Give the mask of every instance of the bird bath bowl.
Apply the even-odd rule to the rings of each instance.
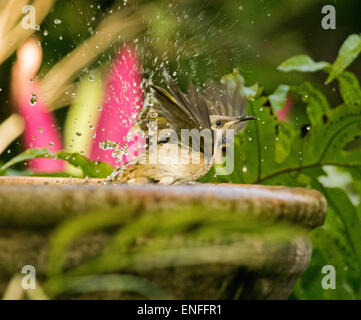
[[[171,186],[147,185],[104,184],[102,180],[93,180],[54,178],[3,177],[0,182],[0,295],[4,292],[11,278],[21,272],[23,265],[31,265],[35,267],[38,279],[45,279],[48,266],[50,240],[56,228],[67,221],[93,212],[112,209],[117,216],[133,210],[132,215],[143,216],[155,211],[171,212],[175,209],[192,208],[206,212],[212,209],[213,214],[221,214],[226,211],[243,218],[246,225],[250,219],[261,222],[268,221],[270,231],[282,225],[290,231],[281,239],[275,240],[266,233],[250,232],[245,227],[236,239],[231,239],[231,245],[218,238],[202,244],[205,248],[197,265],[187,263],[186,248],[173,258],[169,266],[141,263],[129,273],[146,279],[157,285],[175,299],[288,299],[296,281],[306,269],[310,260],[312,251],[308,231],[323,224],[325,217],[327,204],[322,195],[314,190],[273,186],[213,184],[175,185]],[[106,229],[87,237],[83,242],[70,246],[67,267],[77,266],[83,261],[101,253],[110,237],[111,230]],[[79,297],[107,299],[129,298],[126,293],[112,292],[98,292],[94,295],[84,295]],[[174,235],[176,244],[182,248],[187,242],[187,235]],[[146,236],[140,242],[148,242]]]

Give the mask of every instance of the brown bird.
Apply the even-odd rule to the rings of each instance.
[[[239,133],[241,129],[245,127],[246,121],[254,119],[256,117],[245,115],[246,99],[242,93],[242,85],[240,81],[233,88],[226,84],[218,84],[212,83],[203,95],[195,85],[190,85],[189,92],[185,95],[168,76],[166,80],[170,93],[157,86],[152,86],[157,103],[151,108],[144,110],[139,121],[140,127],[148,137],[146,151],[134,163],[130,163],[121,173],[119,181],[131,184],[159,183],[164,184],[179,184],[195,182],[209,171],[214,163],[216,154],[229,143],[224,137],[226,129],[233,129],[235,134]]]

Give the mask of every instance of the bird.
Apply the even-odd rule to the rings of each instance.
[[[136,160],[126,166],[121,166],[117,180],[122,183],[133,184],[144,184],[155,183],[168,185],[175,184],[187,184],[194,183],[209,172],[215,162],[216,154],[221,152],[230,142],[225,137],[226,130],[233,130],[236,135],[246,126],[247,121],[257,119],[253,116],[245,115],[247,99],[242,92],[242,81],[237,81],[235,86],[228,83],[219,83],[211,82],[203,94],[201,89],[192,84],[189,85],[188,93],[183,93],[172,79],[167,75],[166,82],[169,91],[155,85],[151,85],[156,103],[144,109],[139,118],[139,125],[147,138],[146,149]]]

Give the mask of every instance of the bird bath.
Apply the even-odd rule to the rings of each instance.
[[[156,284],[175,299],[288,299],[296,281],[306,269],[310,260],[312,250],[308,232],[324,222],[327,204],[320,192],[309,189],[252,185],[221,185],[205,184],[165,186],[159,185],[144,185],[134,186],[122,184],[106,184],[101,180],[90,179],[1,177],[0,185],[0,294],[2,294],[10,280],[15,274],[19,274],[23,265],[32,265],[36,268],[38,277],[44,278],[47,268],[49,241],[54,229],[65,220],[77,216],[81,216],[91,212],[113,208],[115,213],[121,215],[130,207],[135,208],[134,214],[141,215],[157,210],[165,211],[193,207],[204,211],[212,209],[219,215],[225,210],[231,211],[233,215],[239,215],[247,221],[251,218],[257,221],[270,221],[271,229],[284,224],[290,231],[282,241],[275,241],[255,232],[245,232],[232,243],[232,251],[220,239],[202,259],[199,265],[182,264],[182,255],[178,256],[175,264],[169,267],[156,266],[134,270],[131,274],[136,274]],[[107,229],[93,236],[88,237],[83,244],[71,247],[69,265],[77,265],[81,261],[102,251],[109,237]],[[126,294],[114,292],[110,294],[100,292],[90,298],[127,298]],[[178,243],[186,243],[187,239],[178,235]],[[214,260],[218,256],[222,259]]]

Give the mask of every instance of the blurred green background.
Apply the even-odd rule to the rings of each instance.
[[[148,28],[133,41],[139,53],[145,78],[152,79],[154,83],[161,84],[164,70],[178,80],[181,87],[185,88],[189,81],[202,85],[210,80],[216,80],[238,67],[248,86],[258,81],[265,89],[266,94],[271,94],[280,83],[298,84],[306,80],[325,93],[332,106],[337,106],[341,102],[336,81],[329,86],[324,87],[325,75],[321,73],[283,73],[276,70],[277,66],[289,57],[299,54],[307,54],[317,61],[334,61],[341,44],[351,34],[361,32],[361,0],[265,0],[161,1],[59,0],[41,26],[41,30],[37,34],[41,37],[44,54],[44,60],[39,75],[40,79],[58,61],[92,35],[97,24],[113,10],[122,10],[127,7],[136,10],[146,3],[153,3],[156,9],[150,13]],[[330,229],[327,224],[324,230],[314,232],[314,259],[308,272],[296,288],[293,298],[356,298],[360,291],[359,281],[361,277],[352,272],[346,275],[341,290],[336,293],[322,291],[319,285],[321,262],[328,259],[328,233],[321,233]],[[9,80],[11,67],[15,60],[14,54],[0,68],[0,123],[12,113],[9,91]],[[321,28],[322,7],[328,4],[334,5],[337,13],[337,30],[325,30]],[[84,75],[94,67],[108,67],[118,47],[114,46],[105,52],[90,66],[83,70]],[[0,155],[0,161],[7,161],[23,150],[20,138],[9,147],[9,151]],[[352,256],[348,246],[343,244],[331,248],[337,253],[342,252],[339,258],[346,273],[348,262],[343,262],[344,256]],[[67,107],[56,111],[59,127],[63,128]],[[361,60],[357,59],[350,68],[359,78],[361,74]],[[296,106],[294,112],[299,113],[298,118],[304,116],[305,110]],[[334,172],[332,186],[338,186],[339,175]],[[62,24],[54,24],[54,19],[62,20]]]
[[[150,27],[135,40],[142,63],[145,77],[152,78],[155,83],[161,83],[162,74],[165,70],[179,80],[181,86],[185,87],[190,80],[200,85],[211,79],[217,80],[237,66],[245,78],[248,85],[258,82],[264,86],[266,93],[270,94],[280,83],[297,83],[306,78],[316,84],[325,81],[322,74],[305,74],[291,73],[287,74],[276,71],[276,67],[288,57],[303,53],[308,54],[316,60],[333,61],[341,44],[348,35],[361,31],[361,21],[358,16],[361,11],[361,2],[357,0],[338,1],[334,0],[247,0],[221,0],[205,1],[201,0],[163,1],[62,0],[56,2],[37,35],[42,37],[44,57],[40,78],[58,61],[90,36],[101,19],[113,10],[121,10],[125,8],[139,8],[145,3],[153,3],[156,9],[150,20]],[[9,78],[11,67],[15,59],[15,54],[0,67],[0,122],[12,113],[9,98]],[[337,30],[324,30],[321,26],[321,8],[327,4],[335,5],[337,13]],[[115,46],[102,54],[94,66],[107,66],[116,50]],[[6,161],[21,151],[21,140],[17,140],[9,149],[9,153],[1,154],[0,160]],[[61,109],[56,113],[61,129],[64,122],[66,109]],[[350,70],[360,75],[361,63],[358,59]],[[337,102],[339,98],[331,86],[327,96]],[[54,23],[54,19],[59,19],[63,22],[58,25]],[[83,72],[88,72],[91,66]]]

